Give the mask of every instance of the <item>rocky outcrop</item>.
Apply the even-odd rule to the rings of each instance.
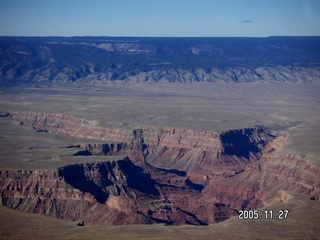
[[[319,200],[320,193],[319,166],[297,156],[291,155],[281,156],[276,154],[289,139],[286,131],[271,131],[264,127],[259,127],[235,130],[220,133],[182,129],[162,129],[150,127],[131,131],[105,128],[94,122],[63,114],[14,112],[1,114],[2,117],[11,118],[31,127],[37,131],[79,137],[88,142],[67,147],[75,149],[75,155],[89,154],[99,156],[111,155],[128,156],[124,159],[116,161],[70,165],[60,168],[56,171],[20,171],[0,170],[0,190],[2,205],[25,212],[39,213],[63,219],[84,221],[88,224],[104,223],[121,224],[155,223],[203,225],[222,221],[237,213],[241,209],[255,209],[276,201],[285,201],[290,198],[290,191],[307,195],[314,200]],[[89,143],[93,139],[105,140],[109,143]]]

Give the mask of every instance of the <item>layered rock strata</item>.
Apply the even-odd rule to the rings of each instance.
[[[320,167],[300,157],[290,155],[279,158],[273,154],[286,143],[289,135],[283,131],[272,132],[263,127],[234,130],[221,133],[180,129],[169,129],[147,128],[130,131],[105,128],[94,122],[63,114],[58,114],[23,112],[2,113],[1,116],[14,119],[39,131],[77,137],[88,140],[95,139],[109,141],[105,144],[85,143],[74,146],[76,155],[88,154],[100,156],[111,155],[128,155],[125,159],[115,161],[69,165],[53,171],[24,170],[18,171],[0,170],[1,203],[5,206],[25,212],[32,212],[69,220],[82,220],[89,224],[103,223],[120,224],[154,223],[203,225],[222,221],[237,213],[241,209],[254,209],[274,201],[285,201],[289,195],[284,191],[292,191],[308,195],[314,200],[319,200],[320,190],[320,182],[317,177],[320,173]]]

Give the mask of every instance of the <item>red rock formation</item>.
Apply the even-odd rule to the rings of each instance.
[[[176,176],[177,184],[163,184],[151,178],[142,168],[135,165],[128,159],[118,161],[72,165],[66,166],[54,171],[14,171],[4,170],[0,171],[1,200],[3,205],[25,212],[39,213],[67,220],[83,220],[87,224],[103,223],[124,224],[150,223],[163,222],[169,224],[181,224],[185,223],[200,224],[205,224],[216,221],[211,217],[218,203],[211,202],[209,207],[212,212],[188,212],[190,210],[203,208],[203,202],[199,197],[199,191],[182,177],[156,169],[157,174],[167,175],[172,179]],[[226,217],[236,213],[226,206],[227,211]]]
[[[220,133],[179,129],[169,129],[147,128],[130,131],[103,128],[94,122],[63,114],[55,114],[19,112],[15,113],[0,114],[3,117],[9,117],[18,121],[22,124],[31,126],[37,130],[89,139],[111,140],[115,143],[97,144],[81,144],[79,154],[84,152],[96,155],[128,155],[126,159],[112,162],[92,163],[64,166],[56,171],[14,171],[4,170],[0,171],[0,189],[2,205],[25,212],[33,212],[70,220],[83,220],[88,224],[104,223],[121,224],[153,223],[180,224],[208,224],[225,220],[239,210],[247,208],[255,209],[273,201],[284,201],[290,196],[283,191],[293,191],[309,195],[313,200],[318,200],[320,195],[319,166],[296,156],[275,157],[274,153],[286,143],[288,136],[286,132],[282,131],[271,133],[266,129],[261,127],[231,131]]]

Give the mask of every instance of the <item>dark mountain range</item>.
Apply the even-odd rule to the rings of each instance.
[[[0,79],[1,85],[10,85],[35,83],[46,84],[54,82],[90,82],[96,80],[104,82],[113,81],[124,81],[143,82],[147,81],[182,82],[253,82],[257,81],[280,82],[319,82],[320,76],[320,37],[280,37],[258,38],[143,38],[121,37],[0,37]]]

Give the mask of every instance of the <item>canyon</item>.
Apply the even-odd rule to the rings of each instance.
[[[26,112],[3,112],[0,117],[16,121],[22,126],[28,126],[40,134],[54,134],[77,137],[80,144],[73,143],[64,147],[74,150],[75,157],[98,156],[102,159],[98,162],[65,165],[55,170],[0,170],[1,199],[2,205],[24,212],[38,213],[65,220],[82,221],[89,225],[104,223],[118,225],[129,224],[162,223],[169,225],[191,224],[196,225],[206,225],[226,220],[232,216],[237,215],[239,210],[260,208],[276,202],[285,202],[291,198],[290,192],[306,195],[318,202],[320,193],[319,165],[295,155],[277,156],[277,152],[288,142],[289,134],[284,130],[271,130],[263,126],[251,128],[225,131],[220,133],[208,131],[150,127],[131,130],[104,128],[96,122],[65,114]],[[122,159],[110,161],[103,161],[104,157],[110,155],[127,156]],[[105,143],[91,143],[95,140],[105,141]]]
[[[320,148],[320,101],[319,97],[320,61],[320,37],[213,38],[90,37],[0,37],[0,201],[0,239],[103,239],[107,236],[112,239],[320,239]],[[238,218],[240,210],[272,211],[275,215],[279,209],[289,211],[287,220],[263,219],[242,220]]]

